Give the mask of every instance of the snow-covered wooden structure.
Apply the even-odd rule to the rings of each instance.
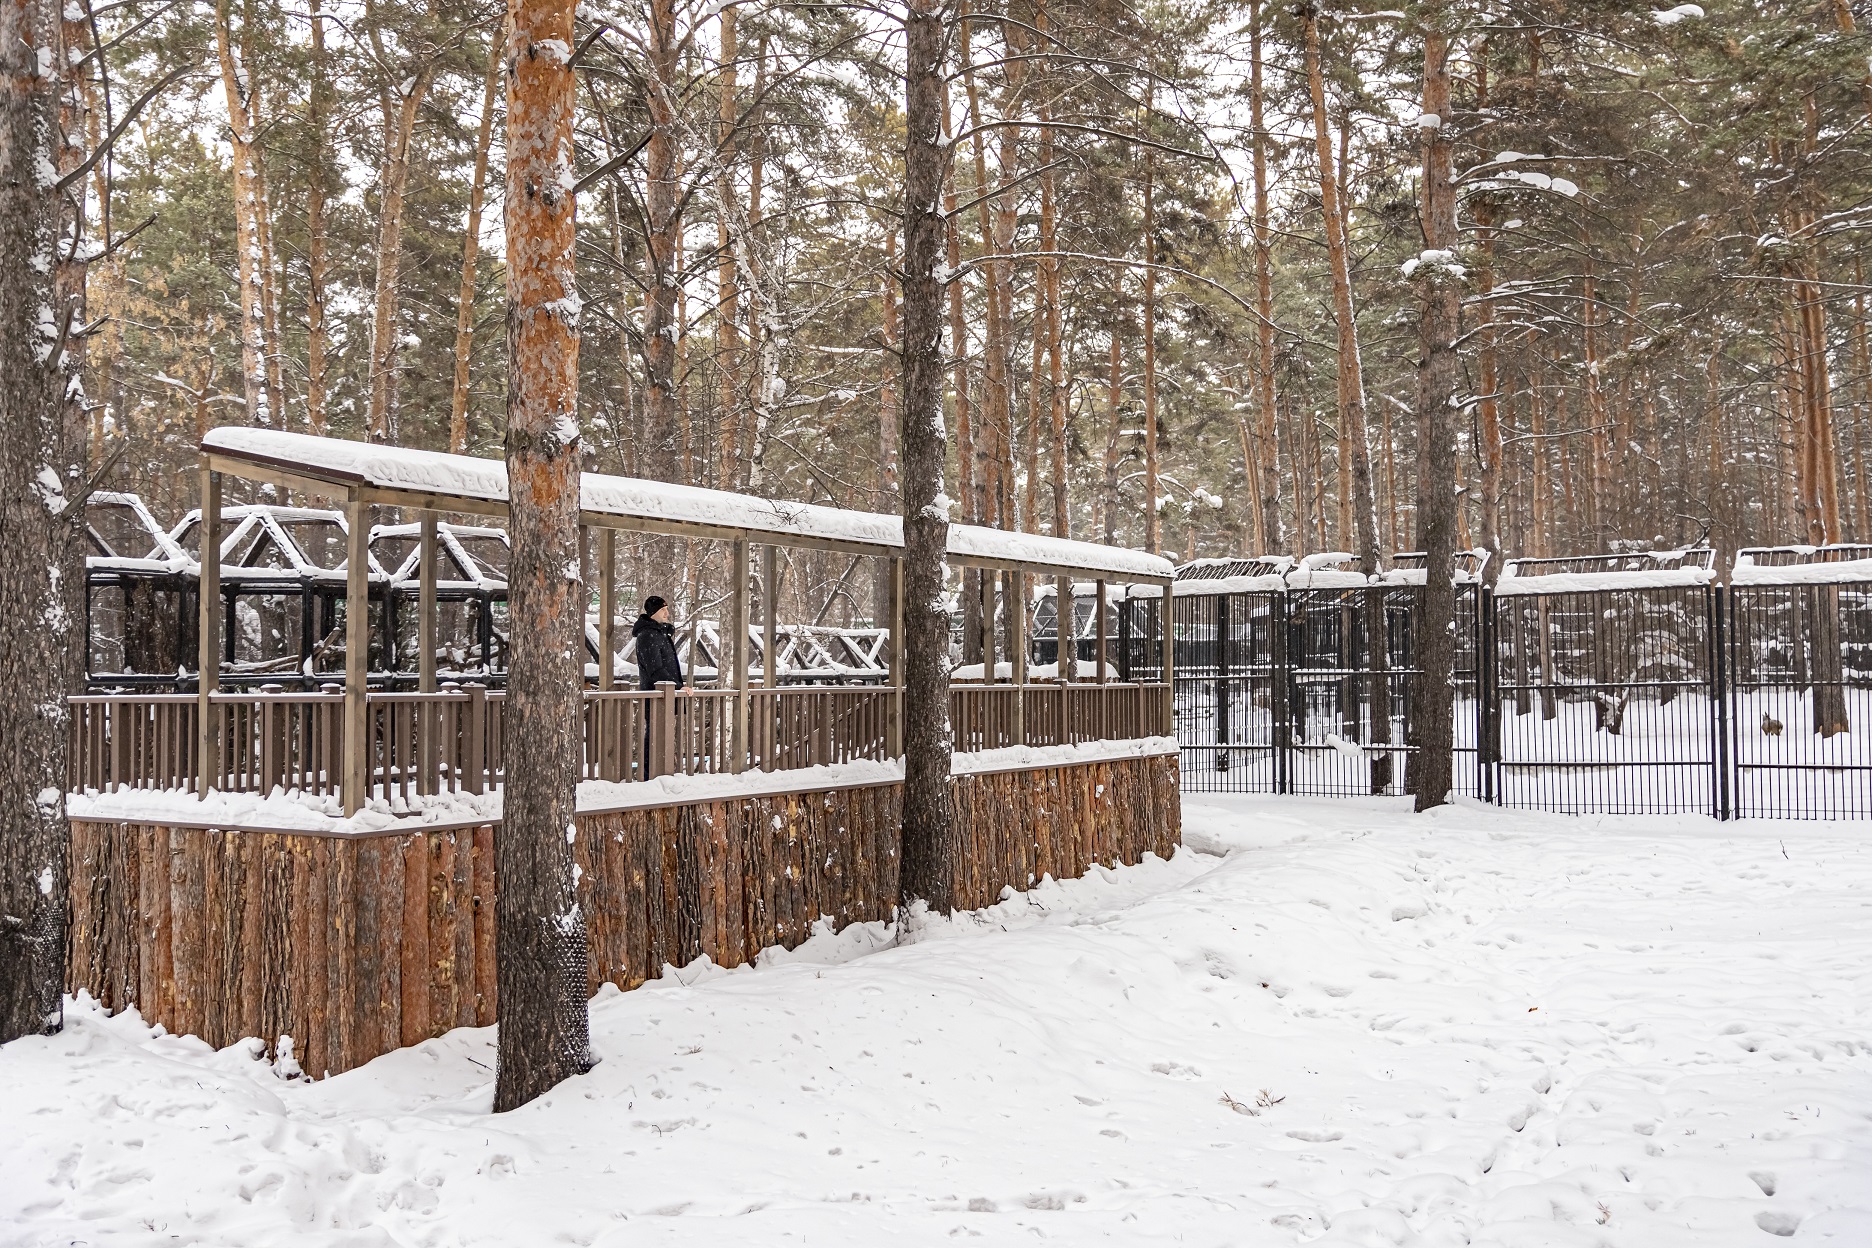
[[[204,438],[197,549],[222,550],[222,478],[232,474],[339,504],[344,554],[317,574],[342,579],[342,602],[368,601],[378,574],[388,595],[415,563],[416,690],[372,685],[368,611],[342,613],[342,686],[305,692],[221,689],[222,579],[249,576],[243,564],[201,564],[195,693],[75,698],[73,985],[216,1044],[290,1034],[305,1069],[336,1072],[457,1025],[492,1021],[494,857],[505,751],[501,692],[478,684],[444,687],[435,631],[452,531],[441,517],[503,517],[507,501],[502,463],[256,429],[224,429]],[[586,473],[580,503],[599,582],[594,654],[618,654],[613,536],[619,530],[725,541],[733,577],[714,686],[692,691],[617,689],[618,665],[600,662],[584,708],[585,748],[578,814],[579,895],[592,936],[591,983],[630,985],[703,954],[726,966],[804,939],[821,914],[842,922],[889,918],[897,902],[902,657],[885,637],[852,638],[855,669],[877,664],[885,678],[867,685],[785,685],[785,658],[814,637],[783,637],[772,605],[750,626],[751,563],[784,546],[826,549],[885,560],[889,585],[901,587],[901,519]],[[1043,878],[1172,851],[1179,837],[1178,764],[1167,681],[1033,681],[1022,663],[1008,679],[956,685],[950,711],[959,729],[951,797],[963,843],[954,884],[959,905],[980,905]],[[1024,602],[1028,576],[1168,584],[1170,564],[1139,552],[954,525],[949,559]],[[371,528],[379,506],[416,513],[414,528]],[[1023,653],[1025,617],[1011,612],[1003,653]],[[771,681],[750,652],[782,656]]]

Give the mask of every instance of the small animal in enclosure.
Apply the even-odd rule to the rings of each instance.
[[[1774,717],[1764,710],[1761,717],[1760,729],[1763,735],[1777,737],[1782,734],[1784,726],[1782,722]]]

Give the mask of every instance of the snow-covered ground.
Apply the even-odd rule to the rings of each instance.
[[[919,1244],[940,1242],[1578,1246],[1872,1245],[1872,824],[1717,824],[1701,818],[1567,818],[1464,805],[1419,819],[1396,801],[1189,797],[1186,848],[1175,859],[1042,888],[892,945],[877,927],[824,936],[753,971],[704,968],[592,1005],[599,1068],[517,1113],[490,1116],[493,1032],[464,1030],[319,1084],[286,1081],[240,1046],[219,1053],[75,1003],[64,1034],[0,1048],[0,1241],[9,1244]]]

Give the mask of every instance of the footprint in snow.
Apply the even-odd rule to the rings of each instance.
[[[1201,1072],[1196,1068],[1182,1063],[1171,1061],[1152,1063],[1151,1072],[1169,1077],[1184,1080],[1193,1080],[1201,1077]]]

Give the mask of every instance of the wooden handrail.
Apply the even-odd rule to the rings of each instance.
[[[624,782],[669,775],[783,770],[889,757],[895,688],[879,686],[791,686],[772,689],[589,691],[585,694],[582,779]],[[504,772],[504,693],[472,685],[433,692],[372,692],[365,701],[364,771],[372,797],[404,802],[446,791],[481,793],[500,786]],[[340,792],[347,746],[342,693],[214,692],[206,702],[218,748],[209,788],[264,793],[278,787],[330,795]],[[1167,735],[1161,683],[952,685],[951,710],[956,751]],[[199,784],[202,702],[193,694],[129,693],[73,696],[70,786],[74,791],[128,788],[185,789]],[[733,730],[739,701],[745,700],[747,723],[743,752],[737,758]]]

